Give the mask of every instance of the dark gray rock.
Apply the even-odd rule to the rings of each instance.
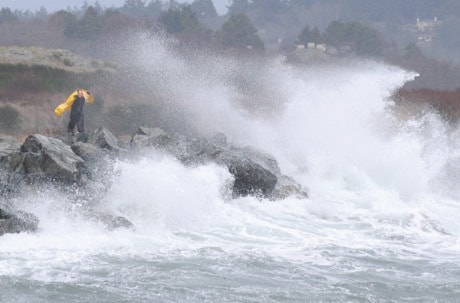
[[[106,156],[106,152],[100,148],[95,146],[92,144],[81,142],[77,142],[71,145],[71,147],[72,151],[77,155],[81,157],[84,161],[92,163],[95,163],[102,160]]]
[[[84,160],[78,156],[71,150],[69,146],[64,143],[60,140],[53,138],[46,137],[42,135],[37,134],[29,136],[21,147],[21,151],[23,154],[23,161],[22,163],[25,173],[34,177],[51,179],[60,181],[73,182],[78,181],[81,176],[79,169],[83,166]]]
[[[162,130],[158,128],[153,129],[141,127],[131,140],[131,145],[137,148],[153,147],[169,154],[175,157],[183,163],[187,165],[192,165],[203,164],[213,162],[227,167],[235,179],[233,187],[233,192],[235,196],[256,195],[266,197],[270,196],[277,182],[277,176],[280,172],[277,162],[271,156],[252,148],[239,148],[228,146],[227,140],[225,135],[221,133],[217,134],[210,141],[204,138],[192,139],[171,136]]]
[[[101,127],[88,135],[87,142],[88,143],[103,149],[119,152],[122,151],[122,142],[106,129],[103,127]]]
[[[277,175],[281,174],[276,160],[264,153],[248,147],[244,148],[231,147],[226,149],[222,149],[214,152],[211,156],[214,162],[228,167],[230,173],[234,176],[235,180],[233,188],[234,195],[256,195],[270,198],[277,182]]]
[[[222,153],[224,150],[223,148],[219,147],[203,138],[194,139],[181,141],[181,145],[174,150],[176,151],[175,156],[181,161],[185,164],[203,164],[214,161],[218,154]]]
[[[278,182],[273,190],[271,198],[276,200],[280,199],[284,199],[291,196],[300,199],[304,199],[308,198],[308,192],[297,182],[291,178],[283,175],[284,176],[278,176]]]
[[[178,143],[169,135],[165,132],[159,128],[153,128],[139,127],[138,131],[133,136],[130,143],[132,147],[139,149],[142,148],[146,148],[153,147],[165,150],[172,152],[172,147]]]
[[[246,147],[241,148],[237,147],[230,147],[226,149],[221,148],[214,151],[210,156],[215,162],[229,166],[230,164],[239,159],[246,161],[246,162],[256,164],[276,175],[280,175],[281,173],[280,169],[276,160],[272,157],[265,153],[254,148]]]
[[[21,144],[14,138],[15,137],[2,135],[0,133],[0,163],[3,163],[4,161],[8,161],[12,154],[13,154],[20,151],[20,148]]]
[[[281,171],[277,162],[275,158],[268,154],[253,147],[247,147],[240,148],[234,147],[233,146],[232,151],[239,155],[243,155],[248,160],[257,164],[270,171],[276,175],[280,175]]]
[[[109,230],[113,230],[121,228],[131,229],[135,226],[127,219],[121,216],[117,216],[109,214],[99,213],[94,213],[89,216],[95,221],[103,223],[107,228]]]
[[[14,188],[11,174],[12,168],[11,161],[14,156],[19,153],[20,149],[20,144],[15,138],[10,136],[0,135],[0,193],[2,196],[9,192]]]
[[[234,195],[239,196],[256,195],[254,196],[270,197],[277,182],[277,178],[275,174],[271,173],[270,171],[255,163],[243,160],[236,160],[229,164],[228,168],[230,173],[234,176],[235,179],[233,187],[233,191]]]
[[[78,142],[87,142],[88,139],[88,135],[84,133],[77,133],[75,137],[75,141]]]
[[[38,218],[31,214],[30,213],[20,212],[13,213],[4,211],[5,210],[0,209],[0,236],[7,233],[32,232],[36,230],[38,225]]]

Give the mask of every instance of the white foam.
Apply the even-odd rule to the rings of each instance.
[[[451,252],[458,248],[458,238],[460,234],[459,203],[446,192],[431,187],[449,158],[458,154],[458,148],[441,118],[432,112],[412,121],[402,121],[395,118],[387,108],[392,103],[387,99],[393,91],[415,74],[376,62],[360,62],[349,65],[302,70],[284,65],[279,59],[250,65],[234,59],[211,57],[186,60],[168,52],[167,48],[157,41],[154,48],[150,45],[135,53],[148,70],[161,76],[153,80],[152,89],[164,89],[163,94],[173,94],[177,106],[186,111],[194,126],[206,136],[218,131],[225,132],[233,144],[250,144],[275,155],[284,173],[293,177],[309,190],[310,198],[302,200],[292,198],[274,202],[250,197],[228,200],[228,186],[232,178],[226,169],[212,164],[195,167],[186,167],[176,160],[166,157],[148,157],[138,162],[118,162],[111,189],[104,196],[99,207],[127,218],[137,227],[134,231],[109,231],[101,224],[88,220],[72,208],[73,198],[52,191],[42,190],[40,196],[23,195],[22,207],[40,217],[40,231],[35,234],[8,235],[0,238],[0,254],[4,256],[21,255],[25,258],[50,259],[65,251],[73,258],[99,253],[128,254],[167,254],[179,251],[192,251],[205,247],[218,247],[226,251],[241,252],[253,251],[294,260],[310,260],[312,254],[317,256],[318,264],[328,263],[317,252],[331,246],[367,249],[383,252],[391,250],[407,255],[408,251],[419,255],[421,246],[433,251]],[[239,90],[231,81],[237,75],[250,80],[250,89]],[[5,269],[10,262],[3,260]],[[38,254],[28,254],[32,249]]]

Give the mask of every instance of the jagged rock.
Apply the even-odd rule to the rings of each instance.
[[[81,157],[84,161],[94,163],[99,161],[104,158],[106,154],[102,149],[95,146],[91,144],[82,142],[77,142],[71,145],[71,147],[72,151],[77,155]]]
[[[64,143],[60,140],[53,138],[46,137],[42,135],[37,134],[29,136],[21,147],[21,151],[24,157],[22,164],[26,173],[27,174],[36,177],[46,177],[54,180],[74,182],[79,180],[81,176],[79,169],[83,166],[84,160],[78,156],[71,150],[69,146]]]
[[[14,157],[20,150],[20,144],[15,138],[10,136],[0,135],[0,193],[2,195],[11,190],[12,186],[12,178],[11,174],[12,168],[11,162]]]
[[[276,185],[273,190],[271,198],[276,200],[277,199],[284,199],[288,197],[292,196],[299,199],[304,199],[308,198],[308,192],[297,182],[291,178],[283,175],[284,176],[278,176],[278,180]]]
[[[230,172],[235,178],[233,189],[235,195],[240,195],[245,196],[250,194],[259,195],[266,197],[270,197],[274,188],[277,183],[277,177],[280,173],[279,167],[275,159],[253,148],[241,148],[231,147],[227,149],[222,149],[218,152],[215,152],[212,156],[214,162],[227,166]]]
[[[14,137],[10,136],[0,135],[0,163],[3,163],[4,161],[8,161],[10,156],[20,150],[20,143]]]
[[[106,225],[107,229],[110,230],[114,230],[120,228],[124,228],[129,229],[134,228],[134,226],[130,221],[123,217],[119,216],[115,216],[110,214],[96,213],[91,215],[92,218],[96,221],[101,222]]]
[[[164,149],[169,149],[170,146],[176,144],[175,140],[165,132],[159,128],[153,128],[139,127],[138,131],[134,135],[130,143],[132,147],[139,148],[143,148],[154,147]]]
[[[4,211],[5,210],[0,209],[0,236],[7,233],[14,233],[36,231],[38,224],[38,219],[33,215],[29,213],[21,212],[12,213]]]
[[[214,160],[218,154],[222,153],[224,149],[215,145],[203,138],[188,140],[182,141],[182,145],[176,150],[175,156],[181,161],[185,164],[203,164]]]
[[[103,197],[104,192],[109,186],[114,167],[110,157],[123,155],[126,150],[122,142],[102,127],[89,134],[87,143],[79,142],[68,145],[60,140],[39,135],[29,136],[21,147],[13,137],[0,136],[0,185],[8,183],[9,188],[21,188],[21,182],[27,182],[36,180],[45,181],[49,179],[78,183],[75,192],[81,192],[90,209],[87,216],[105,224],[109,230],[121,227],[130,228],[134,225],[125,218],[100,213],[92,214],[94,208]],[[272,199],[283,199],[289,196],[304,198],[308,197],[307,192],[296,182],[287,176],[283,176],[276,160],[270,155],[251,147],[236,147],[229,144],[224,133],[219,133],[209,139],[203,138],[189,138],[182,136],[169,134],[158,128],[149,128],[141,127],[131,139],[130,146],[141,154],[145,154],[146,149],[153,148],[169,154],[187,165],[197,165],[212,162],[228,168],[229,172],[234,176],[233,193],[235,197],[251,195]],[[34,221],[8,215],[1,219],[0,229],[10,232],[34,229],[34,225],[26,225]],[[1,185],[0,194],[7,192]],[[85,180],[97,180],[97,182],[85,182]]]
[[[233,189],[235,196],[245,196],[251,194],[269,197],[274,188],[277,181],[276,175],[281,172],[276,161],[271,157],[255,149],[247,147],[243,148],[228,147],[228,144],[225,135],[221,133],[215,136],[210,141],[203,138],[196,139],[174,138],[159,128],[152,129],[141,127],[133,137],[131,141],[132,146],[139,147],[155,147],[172,155],[185,164],[189,165],[200,164],[211,162],[226,166],[235,178]]]
[[[130,143],[132,147],[139,149],[152,147],[172,155],[179,159],[184,163],[200,163],[199,159],[194,156],[203,154],[205,148],[202,144],[208,143],[198,139],[196,140],[188,140],[185,138],[175,138],[159,128],[153,128],[139,127],[138,131],[134,135]]]
[[[23,173],[24,171],[23,162],[24,164],[24,155],[23,153],[19,151],[11,155],[9,164],[10,166],[10,171],[18,172],[19,173]]]
[[[265,169],[271,172],[276,175],[280,175],[281,171],[277,162],[273,157],[255,148],[246,146],[242,148],[232,147],[231,150],[233,154],[239,155],[243,155],[248,161],[253,162],[261,166]]]
[[[87,142],[88,138],[87,134],[83,133],[77,133],[75,137],[75,141],[78,142]]]
[[[233,174],[235,179],[233,187],[233,191],[235,196],[259,195],[265,197],[269,197],[271,194],[277,182],[277,176],[255,163],[253,163],[243,160],[235,160],[228,167],[231,174]]]
[[[87,143],[92,144],[100,148],[112,151],[120,151],[122,150],[122,146],[121,141],[112,134],[106,129],[102,127],[88,135]]]

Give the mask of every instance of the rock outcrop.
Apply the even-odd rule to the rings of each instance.
[[[7,233],[32,232],[36,230],[38,225],[38,219],[34,215],[24,212],[18,211],[13,214],[0,209],[0,236]]]
[[[272,200],[281,199],[291,196],[298,198],[305,198],[309,195],[296,181],[282,174],[277,162],[273,157],[254,148],[229,145],[224,134],[220,133],[210,139],[200,138],[188,138],[174,134],[169,134],[158,128],[150,128],[140,127],[132,137],[129,144],[125,144],[103,127],[89,134],[84,142],[70,142],[37,134],[28,136],[22,146],[14,137],[0,136],[0,193],[6,197],[5,193],[13,193],[25,184],[29,185],[46,182],[63,185],[67,188],[76,188],[76,195],[80,201],[88,200],[87,205],[95,205],[106,187],[110,187],[110,184],[104,184],[105,176],[110,170],[113,158],[122,157],[133,154],[143,155],[152,151],[166,153],[176,158],[184,164],[189,166],[213,163],[226,167],[234,178],[232,189],[233,197],[251,195]],[[36,229],[38,220],[32,215],[20,212],[2,211],[0,203],[0,234],[11,232],[32,231]],[[131,228],[133,224],[123,217],[97,213],[85,208],[83,212],[91,219],[105,223],[109,229],[120,228]],[[100,182],[91,182],[93,179]]]
[[[17,160],[15,156],[19,153],[20,149],[20,144],[14,137],[8,136],[0,135],[0,196],[6,196],[7,192],[11,191],[14,187],[13,181],[15,180],[14,175],[12,171],[12,166],[14,166]]]
[[[254,195],[270,199],[283,198],[290,195],[298,197],[304,197],[308,196],[305,190],[302,189],[300,185],[290,178],[282,175],[277,162],[274,158],[252,147],[237,147],[228,145],[226,135],[219,133],[209,140],[202,138],[196,139],[170,135],[158,128],[152,129],[141,127],[133,137],[130,145],[138,149],[154,148],[170,154],[175,157],[186,165],[203,164],[209,162],[213,162],[225,166],[234,177],[233,190],[233,196],[239,196]],[[282,178],[283,182],[276,190],[276,195],[272,195],[278,182],[278,178]]]
[[[75,154],[70,147],[58,139],[46,137],[42,135],[37,134],[29,136],[21,147],[22,162],[14,170],[23,170],[28,177],[33,177],[33,179],[48,179],[66,182],[75,182],[81,179],[81,169],[85,161]]]

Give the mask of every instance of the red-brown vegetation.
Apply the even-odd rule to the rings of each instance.
[[[416,89],[412,90],[404,89],[400,89],[394,94],[392,99],[397,103],[395,104],[412,103],[418,105],[428,105],[437,110],[451,122],[458,122],[460,118],[460,90],[452,91],[425,89]]]

